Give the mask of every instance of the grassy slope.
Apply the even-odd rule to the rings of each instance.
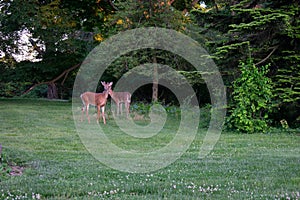
[[[244,135],[233,133],[223,133],[214,150],[206,159],[201,160],[197,158],[205,130],[200,128],[199,133],[187,152],[178,160],[171,165],[158,171],[146,174],[136,174],[121,172],[110,169],[93,158],[82,144],[74,126],[70,103],[60,102],[52,102],[40,100],[1,100],[0,101],[0,142],[3,146],[3,155],[10,161],[27,167],[22,176],[11,176],[0,174],[0,199],[20,197],[24,199],[35,197],[50,199],[64,199],[68,198],[89,199],[102,197],[116,199],[198,199],[272,199],[282,197],[300,198],[300,133],[280,133]],[[119,137],[126,137],[127,142],[137,145],[137,149],[144,148],[145,143],[140,143],[128,137],[116,132],[116,124],[110,120],[105,128],[107,134],[112,134],[111,139],[121,146],[127,147]],[[176,123],[175,118],[164,130],[164,135],[153,140],[157,147],[157,142],[168,142],[173,131],[172,123]]]

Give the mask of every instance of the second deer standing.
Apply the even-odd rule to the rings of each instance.
[[[131,98],[131,94],[128,92],[115,92],[110,88],[108,91],[109,94],[116,104],[117,108],[117,115],[122,114],[122,103],[126,104],[125,105],[127,119],[129,116],[130,108]]]

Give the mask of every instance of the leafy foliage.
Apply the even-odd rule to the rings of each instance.
[[[177,10],[171,5],[173,1],[165,0],[138,0],[140,1],[132,0],[127,1],[120,1],[115,5],[119,8],[107,22],[107,26],[110,26],[110,35],[126,30],[144,27],[158,27],[177,30],[175,31],[186,32],[188,24],[190,23],[190,19],[188,16],[184,16],[182,12]],[[178,70],[184,70],[191,69],[191,65],[181,58],[166,51],[157,49],[151,49],[149,48],[130,52],[114,61],[107,71],[114,78],[118,79],[127,71],[135,67],[145,63],[155,63],[166,64]],[[158,89],[153,89],[152,99],[156,102],[158,95],[153,91],[159,91],[157,85],[153,84],[153,87]],[[152,74],[153,72],[148,72]]]
[[[269,65],[265,65],[259,69],[254,65],[252,60],[250,59],[245,63],[241,62],[240,68],[241,72],[241,76],[234,81],[233,88],[233,105],[229,119],[230,125],[240,131],[249,133],[260,132],[260,131],[265,132],[268,127],[267,119],[268,121],[268,114],[272,108],[272,84],[270,79],[265,75],[267,74]]]
[[[239,72],[238,67],[240,60],[246,60],[251,54],[254,64],[258,66],[264,65],[266,62],[270,63],[269,69],[270,69],[269,75],[274,83],[274,93],[277,97],[277,112],[271,117],[278,122],[285,117],[289,123],[295,122],[298,115],[283,111],[292,106],[294,110],[300,111],[298,78],[299,74],[300,31],[299,26],[300,17],[299,8],[299,3],[295,1],[248,0],[239,1],[205,0],[207,7],[194,7],[191,12],[196,20],[200,28],[200,33],[204,36],[202,41],[213,55],[215,61],[218,65],[223,75],[224,81],[230,89],[232,82]],[[233,92],[229,90],[229,93]]]
[[[137,28],[140,27],[158,27],[169,28],[182,31],[185,30],[185,25],[189,20],[189,18],[182,15],[182,13],[171,7],[171,2],[168,0],[150,0],[152,1],[144,0],[140,0],[138,1],[134,0],[124,1],[124,2],[120,1],[117,5],[119,9],[116,12],[108,22],[108,25],[114,24],[117,31]]]
[[[292,52],[283,52],[283,54],[290,54],[290,55],[283,56],[283,59],[291,66],[288,68],[282,68],[278,69],[278,72],[275,78],[276,82],[276,92],[278,96],[284,103],[299,102],[300,100],[300,56],[292,55],[291,54],[295,54],[297,53],[293,51]]]
[[[1,23],[0,24],[1,29],[0,38],[1,42],[0,46],[1,48],[0,52],[5,56],[1,58],[0,67],[0,72],[6,76],[0,77],[0,84],[6,86],[7,90],[1,91],[1,95],[6,96],[11,96],[20,95],[33,85],[45,82],[52,80],[66,70],[79,63],[81,63],[84,58],[93,47],[103,40],[104,24],[105,17],[113,10],[106,1],[89,1],[87,0],[78,2],[54,0],[41,1],[29,0],[25,4],[23,0],[18,0],[14,1],[1,1],[0,4],[1,9],[0,14]],[[68,73],[67,76],[55,81],[54,83],[48,86],[48,91],[57,90],[53,92],[60,95],[53,98],[69,98],[72,88],[70,84],[74,78],[75,73]],[[19,60],[12,54],[18,54],[22,53],[20,47],[28,49],[31,53],[37,55],[32,60],[25,57]],[[20,45],[20,37],[25,33],[29,38]],[[10,79],[14,79],[15,85],[10,86]],[[19,90],[11,92],[12,86]],[[19,88],[15,87],[21,84],[25,85]]]

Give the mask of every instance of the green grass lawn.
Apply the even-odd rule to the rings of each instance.
[[[190,147],[181,158],[165,168],[149,173],[127,173],[111,169],[98,161],[87,151],[76,131],[71,110],[71,102],[57,102],[42,100],[10,99],[0,99],[0,143],[3,147],[2,154],[2,162],[0,166],[0,199],[140,199],[289,199],[300,199],[300,133],[295,130],[282,132],[275,130],[267,134],[241,134],[230,132],[223,132],[213,151],[204,159],[199,159],[198,156],[204,135],[207,119],[202,119],[198,133]],[[177,127],[178,119],[169,117],[163,130],[151,140],[142,141],[122,133],[112,119],[107,120],[107,125],[103,128],[108,137],[118,146],[129,149],[151,151],[151,147],[160,148],[171,140]],[[8,174],[14,164],[25,168],[21,176],[12,176]],[[204,109],[202,116],[208,116]],[[95,123],[94,117],[90,120]],[[148,124],[143,121],[139,124]]]

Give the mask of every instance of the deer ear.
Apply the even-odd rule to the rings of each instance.
[[[101,81],[101,83],[104,87],[105,82]]]
[[[113,84],[113,82],[111,82],[110,81],[109,86],[112,86]]]

